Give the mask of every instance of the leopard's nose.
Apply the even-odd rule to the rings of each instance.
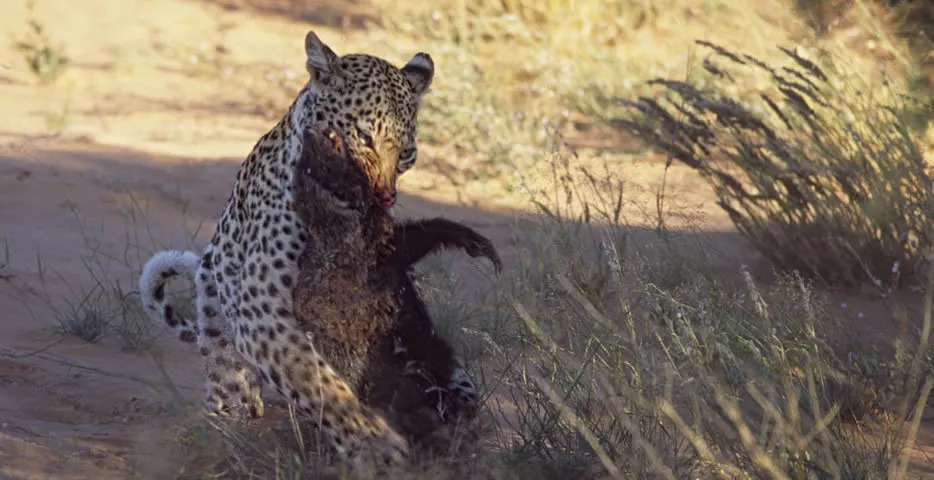
[[[377,197],[385,209],[391,208],[394,204],[396,200],[396,191],[390,191],[386,192],[384,191],[377,191],[376,193]]]

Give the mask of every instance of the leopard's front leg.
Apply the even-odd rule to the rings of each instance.
[[[260,242],[251,246],[240,278],[239,313],[234,327],[237,350],[252,361],[266,381],[315,421],[325,433],[336,450],[349,461],[354,468],[370,469],[403,463],[408,455],[408,444],[382,417],[362,404],[346,382],[336,373],[316,350],[312,339],[301,330],[293,314],[292,290],[298,274],[298,264],[288,258],[297,258],[301,246],[294,251],[268,249],[269,243]],[[271,265],[280,267],[269,269],[252,269],[249,265]]]

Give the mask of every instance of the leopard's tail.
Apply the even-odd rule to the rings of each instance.
[[[180,276],[194,282],[195,275],[200,263],[200,258],[196,253],[188,251],[166,250],[155,254],[146,262],[139,280],[140,294],[143,308],[154,322],[164,322],[173,330],[178,332],[178,337],[181,341],[192,344],[196,342],[198,329],[197,324],[193,319],[186,318],[174,309],[166,297],[165,287],[169,279]]]

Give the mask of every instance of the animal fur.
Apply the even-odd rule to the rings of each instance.
[[[428,254],[442,248],[462,248],[471,256],[488,257],[499,272],[501,261],[491,241],[460,223],[438,218],[396,224],[374,195],[370,181],[358,163],[350,156],[338,131],[325,127],[316,127],[305,132],[304,149],[294,177],[295,212],[308,226],[309,246],[299,260],[300,274],[294,292],[296,316],[303,327],[314,339],[319,352],[354,389],[364,402],[385,413],[390,424],[416,441],[427,438],[444,422],[473,417],[475,407],[447,397],[444,388],[454,369],[460,367],[449,344],[435,334],[431,319],[408,274],[410,267]],[[316,218],[313,224],[305,219]]]

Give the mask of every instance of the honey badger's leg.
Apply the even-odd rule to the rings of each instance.
[[[502,264],[498,253],[490,240],[469,227],[462,224],[441,218],[402,222],[396,225],[394,240],[395,250],[391,262],[403,271],[429,254],[439,249],[448,249],[461,248],[469,255],[473,257],[484,256],[492,262],[497,272],[501,270]]]
[[[439,401],[439,413],[444,420],[450,417],[470,418],[475,414],[479,403],[476,386],[463,366],[457,361],[453,350],[447,341],[436,335],[429,314],[405,270],[428,254],[439,249],[463,248],[472,257],[486,256],[492,262],[497,272],[501,271],[501,260],[495,248],[488,239],[465,225],[439,218],[396,224],[394,240],[395,250],[391,261],[400,275],[403,312],[400,321],[403,334],[403,344],[412,351],[408,353],[426,366],[429,375],[436,381],[445,382],[451,398],[449,402]]]
[[[440,249],[462,248],[470,255],[475,257],[482,256],[489,258],[498,272],[501,268],[501,261],[495,248],[488,239],[465,225],[440,218],[396,223],[394,230],[394,250],[389,262],[399,273],[403,308],[407,311],[408,321],[404,322],[415,339],[422,335],[434,335],[433,328],[429,315],[415,289],[413,282],[406,272],[414,264],[430,253]]]
[[[399,320],[401,346],[405,347],[405,358],[415,361],[416,366],[425,371],[418,373],[423,377],[427,376],[433,385],[443,387],[434,394],[438,395],[437,409],[440,417],[446,421],[452,418],[472,418],[479,407],[479,400],[475,384],[467,372],[456,358],[454,350],[448,341],[436,334],[431,318],[412,281],[402,271],[400,287],[402,309]]]

